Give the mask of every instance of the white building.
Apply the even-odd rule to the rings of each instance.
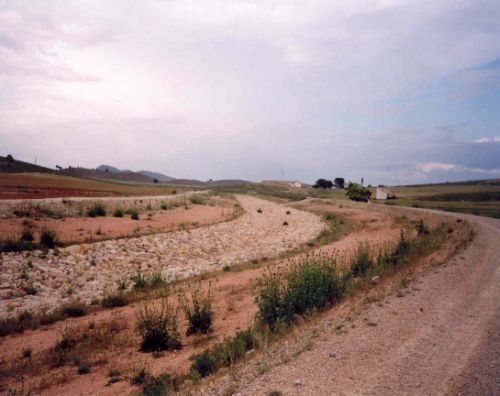
[[[395,195],[386,187],[377,187],[376,192],[376,199],[379,200],[384,200],[391,199],[395,198]]]

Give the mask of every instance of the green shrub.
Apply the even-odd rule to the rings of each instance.
[[[330,213],[329,212],[324,215],[324,218],[326,221],[330,221],[335,220],[336,216],[334,215],[336,214]]]
[[[133,283],[133,287],[136,288],[145,288],[147,285],[147,280],[146,276],[139,271],[136,274],[131,276],[131,279]]]
[[[49,249],[53,249],[56,245],[58,240],[56,232],[54,230],[47,228],[49,227],[44,226],[41,231],[40,236],[40,244],[44,247]]]
[[[139,385],[137,384],[142,384],[145,382],[148,375],[147,370],[145,367],[139,367],[135,369],[133,374],[131,378],[131,382],[134,384]]]
[[[25,223],[22,230],[20,240],[22,241],[29,242],[33,242],[34,240],[33,232],[33,228],[32,224],[28,223]]]
[[[217,369],[216,361],[213,353],[209,350],[206,350],[201,353],[194,355],[189,358],[194,361],[191,366],[191,370],[197,373],[200,377],[205,377],[216,371]]]
[[[32,348],[27,347],[29,348],[24,348],[22,352],[22,357],[24,358],[28,358],[32,356]]]
[[[191,195],[189,198],[190,202],[193,204],[199,205],[203,205],[204,203],[204,199],[201,195],[195,194],[197,195]]]
[[[359,184],[350,182],[349,183],[346,189],[346,194],[349,199],[354,201],[363,202],[368,202],[371,195],[371,192],[366,188]]]
[[[113,216],[115,217],[122,218],[124,215],[124,210],[121,208],[116,208],[113,212]]]
[[[62,311],[65,316],[72,317],[78,317],[83,316],[87,313],[86,308],[83,304],[76,302],[69,304],[62,307]]]
[[[96,202],[88,209],[87,214],[90,217],[101,217],[106,216],[106,210],[104,205],[102,202],[98,201],[99,202]]]
[[[196,377],[204,377],[214,372],[223,367],[231,366],[244,357],[248,351],[254,349],[256,345],[256,341],[253,333],[251,329],[237,332],[234,337],[225,339],[224,342],[215,345],[210,349],[205,350],[201,353],[192,355],[190,358],[193,362],[191,366],[191,373]]]
[[[212,303],[213,298],[211,291],[211,284],[206,293],[203,293],[201,289],[201,284],[199,284],[197,288],[192,292],[190,298],[187,298],[186,295],[179,295],[179,300],[185,313],[186,319],[188,322],[188,326],[186,334],[188,336],[198,333],[207,334],[211,331],[213,318]]]
[[[350,262],[350,275],[356,277],[365,275],[369,268],[373,266],[373,260],[371,259],[368,242],[359,244],[355,253]]]
[[[149,286],[156,286],[161,285],[165,283],[165,281],[160,271],[156,271],[151,274],[152,275],[148,278],[147,282]]]
[[[88,363],[84,362],[85,363],[81,363],[78,367],[77,372],[79,375],[89,374],[90,372],[90,366]]]
[[[142,351],[149,352],[176,349],[180,349],[181,345],[178,334],[175,314],[169,305],[167,299],[145,303],[137,310],[137,330],[142,339],[140,349]]]
[[[129,212],[132,220],[139,220],[139,213],[138,209],[134,208],[132,209],[130,209]]]
[[[343,282],[336,268],[335,260],[331,257],[323,255],[309,255],[300,261],[292,264],[291,268],[283,275],[275,274],[266,275],[263,279],[263,285],[260,290],[257,300],[259,310],[258,316],[262,324],[269,325],[272,330],[276,329],[280,323],[290,323],[295,315],[305,314],[312,310],[321,308],[340,299],[343,293]]]
[[[420,236],[424,235],[429,234],[429,230],[427,226],[425,224],[421,218],[419,222],[416,226],[417,235]]]
[[[165,373],[158,376],[148,376],[144,384],[142,392],[142,396],[163,396],[169,394],[168,392],[175,389],[175,383],[169,374]]]
[[[118,294],[108,295],[103,298],[101,303],[103,307],[108,308],[120,307],[128,305],[128,299],[121,293],[116,293]]]

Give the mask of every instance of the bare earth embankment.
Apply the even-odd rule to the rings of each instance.
[[[500,220],[461,215],[476,225],[477,233],[473,243],[464,251],[454,256],[442,266],[430,267],[423,276],[416,277],[397,292],[371,297],[374,302],[346,307],[341,311],[332,309],[307,328],[303,326],[270,350],[268,354],[230,375],[222,376],[200,390],[200,394],[222,394],[229,388],[239,395],[266,395],[273,391],[286,395],[416,395],[431,394],[500,395]]]

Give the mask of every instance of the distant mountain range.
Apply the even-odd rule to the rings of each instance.
[[[176,180],[176,179],[170,176],[162,174],[162,173],[144,170],[139,171],[135,172],[130,170],[122,170],[118,168],[114,167],[110,165],[101,165],[96,168],[97,171],[110,173],[117,174],[137,174],[142,175],[150,179],[150,181],[154,181],[155,178],[160,182],[166,182]]]
[[[207,186],[228,186],[241,184],[250,182],[243,180],[218,180],[202,181],[190,179],[177,179],[161,173],[144,170],[136,172],[129,170],[122,170],[110,165],[101,165],[94,169],[70,166],[66,168],[56,166],[57,169],[53,169],[18,160],[9,156],[4,157],[0,155],[0,172],[17,173],[32,172],[49,173],[83,178],[140,183],[154,183],[155,179],[162,183],[168,183],[169,185],[190,186],[196,186],[200,187]]]

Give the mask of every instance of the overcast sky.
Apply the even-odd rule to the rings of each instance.
[[[132,0],[69,1],[0,0],[0,155],[12,154],[16,158],[47,165],[95,167],[103,163],[122,168],[159,171],[175,177],[205,179],[240,178],[254,180],[285,178],[311,182],[320,177],[333,178],[338,176],[373,184],[397,184],[500,177],[500,1],[459,0],[242,1]]]

